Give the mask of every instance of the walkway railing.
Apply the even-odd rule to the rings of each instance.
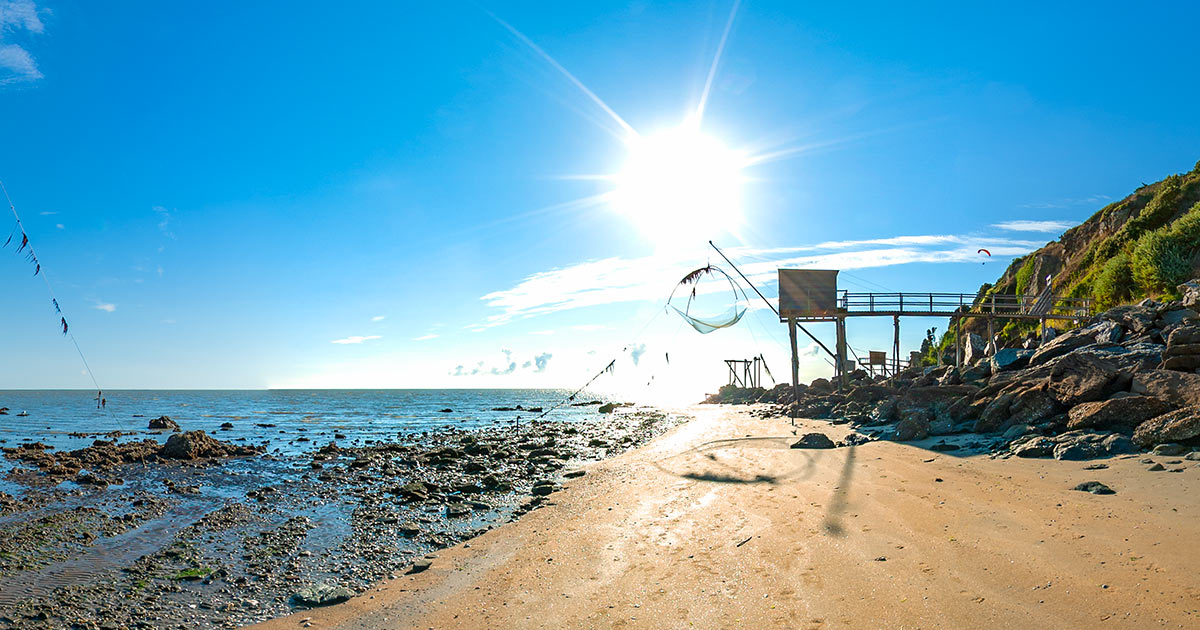
[[[1046,291],[1037,296],[951,293],[857,293],[841,291],[838,300],[840,310],[848,315],[915,315],[948,316],[958,314],[991,315],[1009,317],[1082,319],[1091,316],[1092,303],[1090,299],[1055,296]]]

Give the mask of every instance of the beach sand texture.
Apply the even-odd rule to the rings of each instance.
[[[888,441],[830,450],[789,449],[795,438],[788,419],[754,419],[741,408],[698,406],[695,419],[638,449],[588,467],[585,475],[551,496],[553,504],[439,554],[427,572],[390,579],[344,604],[294,614],[255,626],[262,629],[468,628],[1200,628],[1200,467],[1188,460],[1167,468],[1187,467],[1181,472],[1149,472],[1142,455],[1102,461],[1110,468],[1085,471],[1086,462],[961,457]],[[1072,490],[1078,484],[1093,479],[1109,485],[1117,494],[1104,496]],[[798,432],[822,431],[837,439],[846,431],[823,422],[801,421]]]

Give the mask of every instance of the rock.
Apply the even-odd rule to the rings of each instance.
[[[612,413],[616,406],[614,403],[607,403],[598,407],[598,412],[605,414]]]
[[[1138,373],[1134,375],[1130,389],[1133,393],[1157,398],[1173,406],[1178,407],[1188,405],[1200,405],[1200,375],[1190,374],[1168,370],[1155,369]]]
[[[148,427],[149,429],[160,430],[165,430],[180,431],[180,425],[167,416],[160,416],[160,417],[150,420]]]
[[[1139,446],[1146,447],[1162,443],[1184,441],[1200,436],[1200,405],[1192,405],[1156,417],[1146,421],[1139,425],[1134,432],[1133,439]]]
[[[1056,445],[1051,439],[1043,436],[1036,436],[1031,439],[1027,439],[1011,449],[1016,456],[1026,458],[1033,458],[1050,456],[1053,452]]]
[[[1101,319],[1112,321],[1119,323],[1127,329],[1137,333],[1144,332],[1152,328],[1157,316],[1157,309],[1150,305],[1139,304],[1118,306],[1100,315]]]
[[[1053,366],[1049,379],[1049,390],[1055,400],[1068,407],[1087,402],[1099,400],[1105,396],[1107,388],[1117,375],[1117,366],[1112,362],[1094,355],[1079,353],[1072,353],[1066,355]]]
[[[1079,440],[1066,443],[1060,443],[1056,445],[1053,451],[1053,456],[1055,460],[1072,461],[1079,461],[1091,459],[1105,455],[1105,450],[1101,444],[1084,440]]]
[[[411,538],[419,534],[421,530],[420,525],[413,521],[405,521],[398,526],[398,531],[405,537]]]
[[[1108,320],[1102,320],[1086,328],[1086,332],[1094,338],[1096,343],[1100,344],[1109,343],[1114,344],[1119,343],[1124,336],[1126,330],[1119,323]]]
[[[354,592],[345,587],[336,586],[323,582],[319,584],[307,586],[297,591],[292,597],[292,601],[298,605],[310,607],[318,607],[332,605],[346,601],[354,596]]]
[[[982,411],[979,418],[974,425],[974,431],[982,433],[995,431],[999,429],[1009,416],[1009,411],[1015,398],[1014,393],[1004,393],[991,400]]]
[[[1107,400],[1083,403],[1072,408],[1069,412],[1068,428],[1072,430],[1086,428],[1133,428],[1145,421],[1169,411],[1169,405],[1156,398],[1133,395],[1128,395]]]
[[[1190,355],[1186,356],[1172,356],[1164,359],[1162,367],[1168,370],[1174,370],[1188,372],[1193,372],[1200,367],[1200,355]]]
[[[1133,453],[1138,451],[1137,447],[1130,438],[1120,434],[1112,434],[1101,440],[1101,445],[1106,453],[1110,455]]]
[[[1165,467],[1160,463],[1154,463],[1146,469],[1149,471],[1156,472],[1165,470]]]
[[[1087,492],[1100,495],[1107,495],[1116,494],[1113,490],[1104,484],[1098,481],[1090,481],[1079,484],[1073,490]]]
[[[1086,332],[1086,328],[1065,333],[1040,346],[1029,360],[1029,366],[1034,367],[1041,365],[1051,360],[1067,354],[1082,347],[1095,343],[1095,338]]]
[[[409,574],[413,574],[420,573],[429,569],[432,565],[432,560],[428,558],[424,558],[418,560],[413,563],[407,572]]]
[[[1164,328],[1179,325],[1194,319],[1200,316],[1196,311],[1189,308],[1180,308],[1167,311],[1160,316],[1159,325]]]
[[[958,444],[948,443],[944,441],[939,442],[934,444],[929,447],[931,450],[939,452],[950,452],[962,449]]]
[[[1196,309],[1200,308],[1200,281],[1193,279],[1176,287],[1182,296],[1182,305],[1186,307]]]
[[[1184,458],[1189,461],[1200,461],[1200,451],[1189,452]]]
[[[985,353],[986,345],[984,339],[978,334],[971,332],[963,339],[964,347],[964,360],[965,364],[970,365],[985,357]]]
[[[836,447],[834,442],[824,434],[815,432],[802,435],[799,440],[791,445],[792,449],[828,449]]]
[[[1176,456],[1185,454],[1190,452],[1190,447],[1175,443],[1164,443],[1154,447],[1152,454],[1160,456]]]
[[[895,439],[898,441],[910,441],[923,439],[929,435],[929,427],[930,423],[928,419],[917,415],[913,415],[903,419],[895,425]]]
[[[1196,344],[1200,344],[1200,324],[1192,324],[1178,327],[1171,331],[1167,339],[1167,344],[1169,347]]]
[[[954,422],[949,416],[939,416],[928,423],[928,434],[936,436],[953,434],[955,430],[954,426]]]
[[[991,370],[993,374],[1002,371],[1019,369],[1029,364],[1029,361],[1034,354],[1033,350],[1023,350],[1008,348],[997,351],[991,359]]]
[[[1046,383],[1029,387],[1016,393],[1009,411],[1008,423],[1034,424],[1060,413],[1060,407]]]
[[[564,478],[572,479],[582,477],[586,475],[586,470],[573,470],[567,472],[563,474]]]
[[[237,446],[219,441],[210,437],[203,431],[191,431],[183,433],[172,434],[157,454],[164,459],[191,460],[199,458],[233,457],[251,455],[261,451],[253,447]]]
[[[1032,433],[1036,430],[1033,426],[1026,424],[1018,424],[1010,427],[1003,433],[1002,438],[1007,441],[1010,441],[1027,434]]]
[[[837,446],[842,447],[857,446],[871,441],[872,440],[869,436],[855,432],[851,432],[846,437],[846,438],[837,443]]]

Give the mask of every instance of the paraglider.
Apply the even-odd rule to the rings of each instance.
[[[977,250],[977,253],[983,253],[985,254],[989,257],[991,257],[991,254],[989,250],[980,248],[982,249]]]
[[[718,267],[709,265],[689,272],[676,286],[668,298],[667,305],[674,310],[696,330],[702,334],[706,334],[718,329],[733,326],[747,313],[747,297],[744,290],[724,271]],[[706,276],[719,281],[723,278],[729,285],[728,293],[732,302],[725,312],[717,315],[699,317],[691,313],[697,298],[699,284]],[[679,288],[687,285],[691,286],[686,302],[681,309],[673,303]]]

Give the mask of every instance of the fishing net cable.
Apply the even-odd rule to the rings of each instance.
[[[44,282],[56,312],[59,316],[63,334],[68,337],[77,351],[86,372],[99,393],[102,390],[76,338],[69,328],[68,324],[46,272],[42,267],[40,258],[35,254],[33,246],[30,242],[22,221],[8,192],[2,181],[0,181],[0,193],[2,191],[15,220],[14,234],[19,231],[22,237],[22,242],[17,251],[28,249],[29,253],[26,257],[35,264],[35,275],[40,275]]]

